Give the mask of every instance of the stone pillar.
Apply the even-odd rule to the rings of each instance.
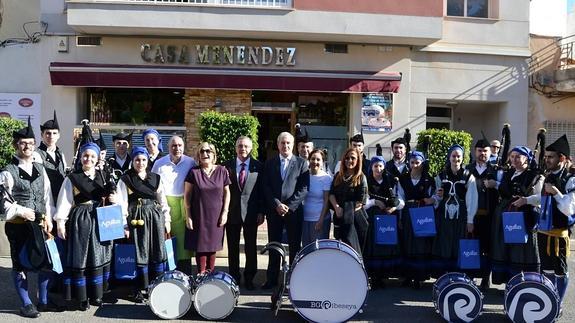
[[[192,156],[196,153],[193,150],[200,141],[199,130],[197,122],[199,114],[207,110],[213,110],[225,113],[238,114],[251,114],[251,91],[247,90],[230,90],[208,89],[186,89],[185,97],[185,124],[187,129],[186,140],[186,154]]]

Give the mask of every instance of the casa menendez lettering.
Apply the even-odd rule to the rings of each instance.
[[[145,62],[161,64],[179,64],[186,65],[190,64],[207,65],[258,65],[295,66],[296,62],[296,47],[290,47],[249,46],[239,45],[201,45],[189,46],[185,45],[179,46],[158,44],[154,45],[146,44],[142,44],[140,49],[141,57]]]

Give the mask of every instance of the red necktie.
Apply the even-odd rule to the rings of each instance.
[[[241,163],[241,168],[239,174],[239,178],[238,178],[240,189],[243,190],[245,183],[246,175],[246,171],[245,167],[246,165],[245,163]]]

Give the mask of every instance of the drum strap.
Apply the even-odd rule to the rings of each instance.
[[[538,231],[547,236],[547,248],[546,246],[547,255],[551,256],[551,239],[554,239],[555,248],[554,253],[555,256],[559,256],[559,243],[560,239],[564,240],[566,244],[566,257],[569,257],[570,253],[570,241],[567,229],[563,229],[559,228],[560,229],[553,229],[549,231]]]

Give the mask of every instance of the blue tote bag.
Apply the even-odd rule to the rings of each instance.
[[[480,245],[479,240],[475,239],[460,239],[459,244],[459,248],[458,267],[461,269],[480,269]]]
[[[552,230],[553,226],[552,221],[553,223],[553,214],[552,209],[553,211],[552,201],[553,197],[548,195],[543,195],[541,199],[541,210],[540,215],[538,219],[538,230],[543,231],[548,231]]]
[[[114,274],[116,279],[125,280],[130,280],[135,278],[137,274],[136,271],[136,250],[135,245],[131,244],[116,244],[114,247],[114,262]]]
[[[167,257],[167,261],[168,269],[171,270],[175,270],[176,268],[176,254],[175,256],[176,237],[171,237],[173,238],[167,238],[165,241],[165,245]]]
[[[525,227],[524,218],[523,212],[503,212],[502,217],[503,224],[504,242],[508,244],[523,244],[527,243],[528,237],[527,232]]]
[[[52,265],[52,271],[57,272],[55,273],[60,274],[63,272],[63,268],[60,255],[55,239],[52,237],[46,240],[46,247],[49,258]]]
[[[433,206],[423,206],[425,207],[414,208],[410,208],[409,210],[414,237],[433,237],[436,235],[435,216],[434,210]]]
[[[376,215],[374,218],[374,222],[375,226],[374,230],[375,236],[375,240],[376,244],[383,245],[397,245],[398,241],[397,230],[397,216],[393,215]]]
[[[100,242],[110,241],[116,239],[120,239],[124,237],[124,220],[121,207],[120,205],[111,205],[97,208],[97,213],[99,236]]]

